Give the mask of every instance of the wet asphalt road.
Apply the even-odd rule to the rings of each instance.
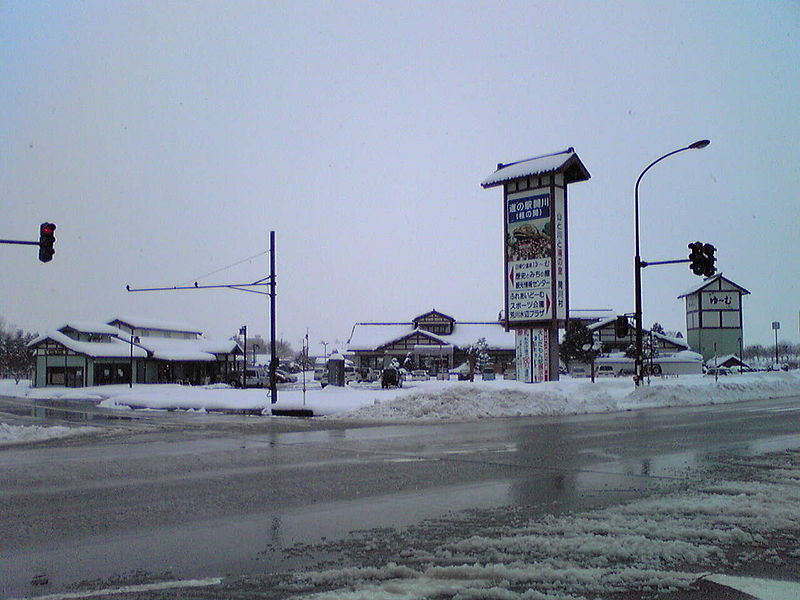
[[[99,432],[88,437],[0,449],[0,596],[44,595],[62,591],[81,581],[100,579],[105,584],[135,580],[143,573],[166,579],[258,574],[309,566],[322,557],[293,555],[293,546],[347,537],[351,530],[409,525],[453,511],[502,506],[530,506],[547,513],[613,504],[678,481],[691,469],[730,453],[756,453],[800,444],[800,398],[793,398],[726,405],[554,418],[495,419],[458,423],[380,425],[348,422],[222,415],[109,413],[87,406],[84,416]],[[30,422],[23,402],[0,399],[2,419]],[[52,425],[80,415],[55,412],[45,416]]]

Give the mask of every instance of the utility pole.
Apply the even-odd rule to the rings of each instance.
[[[277,385],[276,372],[278,364],[276,336],[276,285],[275,262],[275,232],[270,230],[270,274],[266,277],[262,278],[250,283],[211,285],[200,285],[196,282],[191,286],[180,286],[149,288],[133,288],[128,284],[125,289],[130,292],[167,291],[182,290],[215,289],[224,288],[270,296],[270,313],[271,357],[269,369],[270,375],[270,391],[272,404],[277,403]],[[264,287],[269,286],[269,293],[250,288]],[[246,364],[246,352],[244,361]]]
[[[278,363],[276,337],[276,286],[275,263],[275,230],[270,231],[269,241],[270,245],[270,269],[269,280],[270,290],[269,294],[270,298],[270,351],[271,355],[270,364],[270,382],[271,404],[277,403],[277,387],[276,372]]]

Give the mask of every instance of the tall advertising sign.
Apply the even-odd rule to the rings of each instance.
[[[532,382],[557,380],[559,372],[559,329],[566,327],[569,310],[567,235],[567,185],[588,180],[590,175],[572,147],[561,151],[506,164],[498,163],[496,171],[482,182],[484,189],[502,185],[504,192],[504,281],[505,326],[516,331],[517,377],[519,381]]]
[[[506,194],[506,313],[509,326],[536,325],[566,320],[567,316],[566,222],[565,196],[563,187],[550,187]]]

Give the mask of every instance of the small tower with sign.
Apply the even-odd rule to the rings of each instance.
[[[496,171],[481,183],[484,189],[503,185],[505,286],[505,327],[516,331],[517,379],[524,382],[557,381],[559,376],[559,328],[565,328],[569,315],[567,229],[567,186],[571,183],[588,180],[590,175],[572,147],[563,151],[506,164],[498,164]]]
[[[736,355],[740,358],[744,345],[742,311],[742,296],[751,293],[725,277],[720,272],[678,297],[685,298],[686,306],[687,341],[692,350],[701,353],[705,362],[715,356]]]

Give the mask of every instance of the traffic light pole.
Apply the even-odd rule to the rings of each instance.
[[[640,251],[639,200],[639,185],[645,174],[655,165],[665,159],[678,153],[688,150],[705,148],[710,142],[706,140],[700,140],[687,146],[668,153],[651,162],[639,175],[635,184],[635,204],[634,208],[635,218],[635,256],[634,260],[635,282],[635,380],[637,386],[641,384],[643,373],[643,347],[642,330],[643,326],[642,303],[642,292],[641,271],[646,265],[655,263],[647,263],[641,260]]]
[[[30,245],[34,245],[39,246],[39,242],[32,241],[28,241],[10,240],[0,239],[0,243],[5,244],[9,244]]]

